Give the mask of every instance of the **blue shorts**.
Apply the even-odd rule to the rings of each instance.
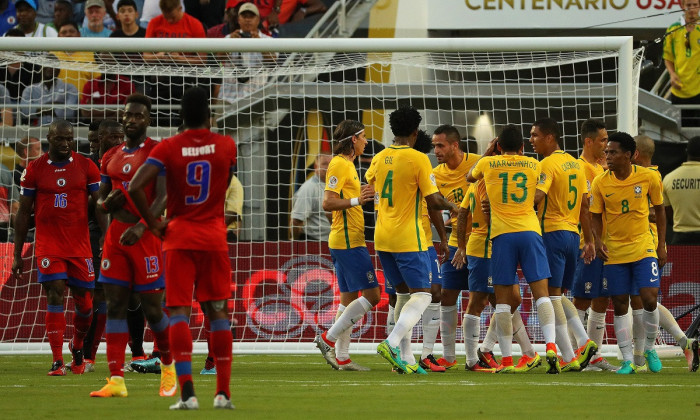
[[[599,258],[594,259],[590,264],[585,264],[584,259],[580,257],[577,262],[577,267],[573,286],[571,290],[572,296],[576,298],[593,299],[600,297],[609,297],[607,281],[603,283],[603,273],[604,265],[603,261]]]
[[[459,270],[454,267],[451,262],[458,247],[449,246],[449,255],[446,261],[442,265],[441,269],[442,273],[442,288],[452,290],[469,290],[468,273],[468,268],[465,266]]]
[[[332,260],[335,267],[339,288],[341,292],[356,292],[362,290],[378,287],[378,283],[369,253],[366,247],[361,246],[349,249],[330,249]]]
[[[576,233],[569,231],[559,230],[557,231],[545,233],[542,238],[545,246],[551,277],[548,283],[549,287],[556,287],[568,290],[572,289],[579,253],[580,236]]]
[[[658,262],[656,258],[648,257],[635,262],[620,264],[605,264],[603,272],[604,278],[603,282],[607,284],[610,296],[627,295],[637,293],[642,288],[656,288],[660,287]]]
[[[388,295],[394,296],[396,295],[396,291],[395,289],[389,280],[388,280],[385,275],[385,285],[384,283],[385,289],[385,293]]]
[[[492,252],[491,265],[493,284],[510,286],[517,283],[512,274],[516,272],[519,262],[527,283],[550,278],[550,271],[542,238],[538,233],[530,231],[501,234],[492,239]]]
[[[442,278],[441,268],[437,253],[434,246],[430,246],[428,249],[429,267],[431,280],[430,278],[430,284],[438,284],[442,285],[443,276]]]
[[[384,271],[385,279],[395,287],[405,282],[410,289],[429,289],[431,286],[430,282],[429,257],[427,251],[407,252],[396,252],[376,251],[381,263]]]
[[[471,256],[467,256],[468,268],[468,290],[471,292],[481,292],[490,294],[494,293],[492,277],[491,276],[491,268],[490,259]]]

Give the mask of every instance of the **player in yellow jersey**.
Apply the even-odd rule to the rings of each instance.
[[[413,149],[421,117],[417,110],[411,107],[402,107],[390,114],[389,122],[394,136],[394,144],[375,155],[365,176],[369,184],[373,185],[378,197],[378,218],[375,230],[375,246],[383,268],[386,279],[390,281],[397,291],[397,302],[395,310],[396,323],[392,332],[377,348],[377,352],[399,370],[405,373],[427,373],[416,362],[410,350],[410,338],[412,330],[431,301],[430,285],[431,281],[427,249],[433,244],[427,243],[424,231],[421,225],[421,204],[424,196],[428,206],[430,218],[440,237],[440,255],[443,260],[448,251],[446,234],[440,210],[452,208],[438,193],[428,156]]]
[[[574,305],[561,293],[572,288],[579,252],[579,222],[584,238],[583,256],[588,264],[594,258],[595,254],[589,210],[588,188],[584,171],[578,161],[560,148],[561,134],[558,123],[549,117],[535,121],[530,132],[530,141],[535,152],[545,157],[540,162],[542,170],[535,197],[543,240],[547,253],[547,258],[551,274],[548,285],[555,316],[556,342],[562,354],[562,371],[579,371],[586,367],[591,358],[597,351],[597,344],[589,339]],[[580,358],[575,353],[569,335],[569,325],[580,347]]]
[[[630,163],[636,149],[634,139],[627,133],[619,132],[610,136],[606,150],[606,159],[609,169],[594,179],[592,193],[593,200],[591,206],[597,253],[604,262],[604,280],[612,297],[615,315],[614,326],[619,348],[623,356],[623,363],[617,374],[635,374],[636,368],[633,359],[632,337],[627,316],[630,294],[638,287],[644,308],[643,319],[646,333],[644,354],[649,370],[656,373],[663,367],[654,348],[659,322],[657,303],[660,269],[666,262],[665,237],[665,214],[662,195],[662,187],[653,171]],[[653,237],[649,229],[649,201],[654,206],[659,242],[655,250]],[[607,232],[603,241],[603,214],[605,214]]]
[[[548,280],[550,273],[534,205],[536,185],[541,174],[540,163],[534,159],[522,156],[523,144],[522,132],[515,125],[507,125],[499,135],[497,143],[501,155],[483,157],[468,174],[467,179],[471,183],[484,178],[490,203],[492,248],[491,266],[496,302],[495,316],[497,320],[499,343],[503,356],[498,372],[514,372],[512,356],[512,344],[513,334],[511,309],[519,305],[512,292],[512,287],[515,282],[513,276],[519,263],[528,282],[537,307],[537,314],[547,347],[546,359],[549,365],[548,373],[560,373],[560,365],[556,354],[554,314],[548,291]]]
[[[449,368],[456,364],[455,350],[458,321],[457,302],[462,290],[468,290],[468,274],[466,266],[458,270],[450,263],[455,253],[458,243],[456,231],[453,227],[449,240],[449,256],[441,266],[442,284],[434,282],[432,287],[433,299],[431,306],[439,303],[439,314],[436,307],[432,316],[440,319],[439,323],[441,339],[443,346],[443,357],[437,360],[440,365]],[[471,168],[479,159],[480,155],[463,152],[460,148],[461,137],[458,130],[452,125],[441,125],[433,132],[432,141],[438,164],[433,170],[438,188],[443,197],[449,202],[459,206],[463,200],[469,184],[466,180],[466,176]],[[424,358],[426,350],[433,350],[424,348]]]
[[[591,308],[586,330],[589,337],[600,348],[604,336],[606,324],[606,312],[610,301],[606,285],[603,285],[603,260],[597,257],[589,264],[585,264],[583,258],[579,258],[571,292],[574,298],[573,303],[577,310],[580,321],[584,322],[587,309]],[[595,119],[587,119],[582,123],[579,134],[583,145],[581,155],[578,160],[584,170],[589,193],[594,178],[606,170],[597,162],[604,161],[608,137],[605,123]],[[614,371],[618,368],[599,355],[590,362],[588,369],[597,371],[602,370]],[[582,237],[579,247],[581,251],[584,245],[584,241]]]
[[[688,338],[678,324],[669,310],[660,303],[656,303],[659,311],[659,324],[661,328],[673,335],[678,345],[684,352],[688,365],[689,371],[693,372],[698,369],[700,354],[692,349],[696,347],[694,338]],[[643,305],[637,289],[632,294],[630,301],[633,317],[634,357],[637,366],[645,364],[643,355],[645,334],[642,317]],[[657,166],[652,164],[652,160],[655,150],[655,143],[650,137],[643,135],[635,136],[636,150],[632,163],[651,169],[657,176],[658,181],[662,183],[662,178]],[[649,210],[649,217],[650,227],[656,246],[658,241],[658,235],[655,220],[655,213],[652,205]]]
[[[323,202],[323,210],[332,212],[332,223],[328,243],[335,268],[341,295],[336,320],[329,330],[316,337],[314,341],[328,363],[337,370],[367,371],[369,369],[352,361],[349,356],[350,335],[354,324],[358,321],[380,301],[380,291],[372,262],[365,243],[364,230],[364,217],[361,205],[374,199],[374,190],[368,185],[362,187],[353,161],[362,154],[367,143],[363,126],[360,122],[352,120],[344,120],[334,130],[335,154],[328,167]]]

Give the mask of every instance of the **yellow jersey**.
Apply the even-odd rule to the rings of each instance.
[[[466,176],[471,168],[474,166],[481,156],[475,154],[463,153],[463,157],[461,162],[455,169],[451,169],[444,163],[435,167],[433,171],[438,188],[447,201],[459,205],[464,199],[469,184],[466,180]],[[452,226],[452,230],[450,236],[448,244],[457,248],[458,242],[456,226]]]
[[[537,188],[546,194],[544,198],[538,205],[537,211],[542,233],[565,230],[579,234],[580,209],[583,196],[588,194],[588,190],[585,173],[578,161],[569,154],[558,149],[540,162],[542,171]]]
[[[481,202],[487,195],[484,179],[470,185],[467,191],[467,195],[461,203],[461,208],[469,208],[472,218],[471,234],[468,239],[466,251],[466,255],[483,258],[491,258],[490,235],[490,226],[488,218],[483,212],[481,206]]]
[[[74,52],[68,52],[56,51],[51,53],[56,56],[58,60],[68,62],[95,63],[91,65],[81,65],[81,69],[61,69],[58,78],[67,83],[74,85],[78,89],[78,94],[82,97],[83,88],[86,83],[94,78],[100,77],[102,75],[98,71],[98,66],[95,62],[93,52],[86,51]]]
[[[378,216],[375,228],[375,249],[388,252],[410,252],[425,251],[433,244],[428,243],[421,223],[422,215],[422,203],[424,197],[438,192],[428,156],[405,145],[391,145],[375,155],[365,176],[369,184],[373,185],[378,197]]]
[[[658,246],[658,229],[656,223],[650,223],[650,229],[654,242],[655,250]],[[646,168],[649,169],[655,174],[658,181],[661,185],[662,191],[663,196],[663,189],[662,176],[658,170],[658,166],[654,165]],[[650,208],[653,208],[653,205],[649,201]]]
[[[585,173],[587,188],[589,202],[589,206],[592,199],[591,190],[592,183],[596,176],[602,174],[605,170],[601,165],[596,162],[591,163],[586,160],[581,156],[578,160]],[[583,248],[585,244],[583,233],[579,232],[581,236],[580,243],[580,249],[584,249]],[[603,215],[603,237],[606,231],[605,226],[605,215]]]
[[[491,209],[491,239],[501,234],[517,232],[531,231],[541,234],[537,216],[534,210],[534,199],[536,187],[541,173],[540,163],[536,159],[519,155],[484,156],[475,166],[472,175],[478,179],[484,178]]]
[[[348,249],[362,246],[366,246],[364,235],[364,218],[362,206],[356,206],[332,212],[332,222],[328,241],[329,249]],[[361,184],[355,167],[351,161],[342,155],[337,155],[332,158],[327,170],[325,190],[335,192],[342,198],[347,199],[361,196]]]
[[[663,203],[661,185],[653,170],[632,164],[632,173],[624,180],[617,179],[613,173],[608,170],[594,179],[592,187],[592,197],[591,212],[605,214],[607,230],[603,241],[608,249],[609,258],[606,264],[620,264],[638,261],[648,257],[657,257],[654,241],[649,226],[649,201],[654,205],[659,205]]]
[[[667,29],[663,47],[663,59],[673,62],[674,68],[682,83],[682,89],[671,87],[671,93],[680,98],[690,98],[700,94],[700,25],[695,24],[691,32],[687,32],[687,29],[676,22]]]

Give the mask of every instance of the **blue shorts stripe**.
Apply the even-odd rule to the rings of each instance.
[[[47,305],[47,312],[54,313],[63,313],[64,311],[64,306],[62,305]]]
[[[106,319],[105,333],[128,333],[129,329],[128,330],[128,325],[126,319]]]
[[[210,321],[210,331],[224,331],[230,329],[230,324],[228,320],[229,319],[220,319],[216,320]]]
[[[48,282],[46,281],[63,280],[67,280],[68,277],[67,272],[61,272],[49,274],[42,274],[40,270],[37,273],[37,279],[39,283]]]

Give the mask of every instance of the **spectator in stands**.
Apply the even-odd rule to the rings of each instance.
[[[9,238],[9,231],[12,219],[12,215],[16,213],[19,206],[19,188],[14,184],[12,172],[3,165],[0,165],[0,242],[8,242]]]
[[[78,92],[82,92],[84,85],[90,80],[100,76],[99,72],[88,70],[91,69],[97,69],[97,65],[85,65],[83,70],[73,70],[62,68],[58,77],[65,82],[74,85]],[[94,63],[95,61],[93,51],[56,51],[52,53],[61,61],[69,62]],[[76,23],[71,21],[63,24],[59,27],[59,37],[80,37],[81,34]]]
[[[292,239],[326,241],[330,232],[330,221],[331,215],[323,210],[322,205],[323,198],[326,179],[326,173],[332,156],[328,154],[319,154],[316,159],[314,166],[315,171],[314,175],[301,185],[294,195],[292,200],[291,225],[290,233]]]
[[[239,237],[240,229],[242,222],[242,216],[244,196],[244,192],[243,187],[239,179],[234,175],[233,175],[226,193],[225,210],[225,220],[227,227],[227,238],[228,242],[237,242]]]
[[[15,151],[18,157],[17,162],[12,173],[13,179],[13,187],[19,191],[22,174],[30,162],[40,157],[43,154],[40,139],[28,136],[23,138],[15,143]],[[11,215],[12,225],[14,225],[14,219],[19,208],[19,196],[15,195],[11,207]],[[34,233],[34,225],[32,216],[31,229],[25,241],[29,242],[33,241]]]
[[[200,21],[204,26],[206,28],[210,28],[220,23],[225,10],[227,0],[184,0],[184,9],[189,14]]]
[[[146,29],[139,26],[137,22],[139,14],[137,5],[134,0],[120,0],[117,7],[117,19],[121,25],[120,29],[115,30],[109,37],[130,38],[144,38],[146,35]]]
[[[73,17],[73,6],[70,0],[56,0],[54,7],[53,16],[53,20],[45,25],[52,28],[59,32],[60,37],[60,28],[65,24],[70,22],[74,22]]]
[[[214,88],[215,97],[228,102],[232,102],[241,97],[249,95],[253,91],[262,87],[268,78],[262,74],[251,77],[228,78]],[[225,37],[227,38],[271,38],[259,30],[260,18],[258,8],[253,3],[243,3],[239,8],[237,17],[239,28]],[[218,58],[223,66],[243,69],[260,67],[274,63],[276,59],[276,54],[272,53],[248,52],[219,53]]]
[[[57,37],[57,30],[47,26],[43,23],[37,21],[37,7],[36,0],[18,0],[15,4],[18,24],[14,27],[23,31],[26,37]]]
[[[112,31],[104,25],[104,20],[106,13],[105,5],[103,0],[87,0],[85,6],[85,13],[88,21],[87,25],[81,28],[81,36],[86,37],[109,37]]]
[[[160,0],[143,0],[141,10],[142,10],[139,25],[146,29],[151,20],[162,13],[159,4]],[[186,11],[184,3],[184,0],[180,0],[180,5],[184,8],[182,9]]]
[[[119,113],[122,107],[116,105],[124,105],[128,96],[135,92],[134,86],[128,77],[115,74],[103,74],[102,76],[93,79],[85,84],[81,96],[80,102],[82,106],[80,112],[81,116],[90,119],[119,119]],[[94,108],[88,105],[115,105],[112,109],[99,108]]]
[[[223,23],[212,27],[208,29],[206,34],[208,38],[222,38],[228,35],[237,29],[238,29],[237,14],[237,6],[244,0],[228,0],[223,17]]]
[[[0,0],[0,36],[4,36],[6,32],[10,29],[15,26],[16,20],[16,10],[14,2],[10,0]]]
[[[664,203],[668,219],[673,219],[673,237],[671,243],[675,245],[700,245],[700,135],[690,139],[687,146],[687,162],[668,174],[663,180],[663,187]]]
[[[327,9],[324,3],[320,0],[256,0],[262,16],[267,21],[267,28],[270,30],[288,22],[297,22],[316,14],[325,13]]]
[[[9,94],[6,88],[2,85],[0,85],[0,126],[13,126],[13,115],[12,108],[8,107],[4,107],[4,105],[11,104],[12,102],[10,99]]]
[[[48,66],[44,66],[42,72],[44,81],[29,86],[23,91],[19,109],[20,119],[23,123],[28,122],[32,125],[48,125],[56,118],[74,121],[77,114],[78,94],[76,87],[58,78],[61,69]],[[46,59],[59,61],[54,54],[49,54]]]
[[[41,81],[41,67],[25,61],[21,62],[10,63],[0,69],[0,79],[7,91],[9,103],[15,105],[19,102],[23,90],[30,85]],[[6,33],[5,37],[25,37],[24,32],[18,28],[13,28]]]
[[[700,77],[698,77],[697,70],[700,66],[700,22],[698,22],[698,13],[700,9],[700,0],[682,0],[681,5],[684,10],[682,22],[676,22],[668,28],[664,40],[663,56],[666,68],[670,74],[671,88],[671,102],[680,105],[700,105]],[[700,126],[700,110],[681,110],[682,126]]]

